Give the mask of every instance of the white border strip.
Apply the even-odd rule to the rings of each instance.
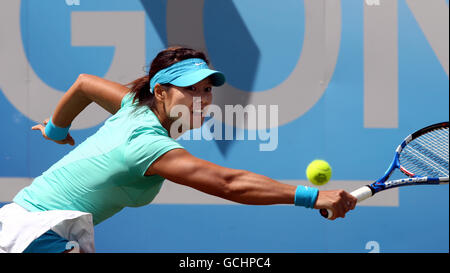
[[[233,202],[213,196],[205,194],[192,188],[171,182],[166,179],[160,192],[153,201],[152,203],[159,204],[234,204],[238,204]],[[33,178],[8,177],[0,178],[0,202],[11,202],[15,195],[23,188],[31,184]],[[373,197],[366,200],[357,205],[366,206],[382,206],[395,207],[399,206],[399,195],[398,187],[379,193]],[[320,190],[343,189],[350,192],[360,187],[371,183],[371,181],[364,181],[332,180],[324,186],[316,187]],[[308,180],[280,180],[280,182],[287,184],[313,186]]]

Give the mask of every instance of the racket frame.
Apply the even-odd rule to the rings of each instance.
[[[422,135],[439,128],[448,127],[450,123],[446,122],[441,122],[423,128],[407,136],[403,141],[396,149],[394,157],[390,165],[383,176],[370,185],[366,185],[371,189],[373,195],[378,192],[386,189],[401,186],[412,185],[420,183],[421,184],[428,184],[432,185],[448,183],[449,181],[448,177],[433,178],[429,177],[417,177],[415,174],[410,172],[401,165],[399,160],[401,152],[408,143]],[[397,168],[409,178],[407,178],[394,180],[386,182],[390,177],[395,169]]]
[[[438,128],[449,127],[449,122],[441,122],[423,128],[407,136],[403,141],[396,149],[394,158],[382,177],[381,177],[373,183],[357,189],[351,193],[360,202],[383,190],[401,186],[422,184],[435,185],[449,183],[449,177],[418,177],[401,166],[399,160],[401,152],[407,144],[418,137]],[[386,182],[397,168],[401,170],[408,178],[393,180]],[[320,213],[324,218],[332,218],[332,211],[330,210],[321,209]]]

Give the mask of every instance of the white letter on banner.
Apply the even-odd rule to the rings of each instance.
[[[2,37],[2,50],[0,50],[0,88],[11,103],[21,112],[30,119],[36,122],[40,122],[49,117],[64,93],[53,88],[44,83],[33,70],[29,63],[25,54],[21,36],[20,17],[21,0],[1,0],[0,5],[0,16],[3,22],[10,22],[0,27],[0,37]],[[104,78],[126,83],[126,81],[136,78],[143,70],[145,59],[145,12],[72,12],[72,38],[73,46],[115,46],[115,54],[110,68]],[[83,129],[91,127],[103,122],[110,114],[95,104],[91,104],[75,119],[71,129]]]
[[[267,105],[265,106],[279,105],[279,125],[283,125],[296,119],[308,111],[322,96],[334,71],[337,60],[341,35],[341,9],[339,0],[304,0],[305,12],[305,34],[302,51],[299,61],[291,74],[283,83],[272,89],[260,92],[247,92],[226,84],[218,89],[215,93],[213,103],[220,106],[224,110],[226,105]],[[168,0],[167,7],[167,35],[169,44],[187,44],[195,48],[207,51],[203,31],[203,0],[196,1]],[[248,124],[249,127],[242,127],[251,130],[262,130],[253,124]],[[244,126],[248,123],[241,123],[236,126]],[[222,121],[229,125],[233,126],[235,124],[228,124],[229,121]],[[270,128],[269,121],[264,127]]]
[[[398,28],[397,1],[384,1],[382,5],[364,5],[364,128],[398,128]]]

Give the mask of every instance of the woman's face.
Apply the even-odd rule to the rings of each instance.
[[[164,101],[164,106],[166,114],[173,121],[181,117],[185,126],[189,125],[189,129],[199,128],[204,122],[204,113],[207,106],[211,104],[212,100],[212,86],[210,78],[207,78],[191,86],[181,87],[171,85],[166,92],[167,96]]]

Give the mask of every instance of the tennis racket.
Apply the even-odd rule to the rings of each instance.
[[[401,186],[414,185],[430,185],[445,184],[449,182],[449,122],[444,122],[431,125],[417,131],[405,138],[403,142],[398,146],[391,164],[383,176],[370,185],[364,186],[350,193],[360,202],[368,198],[381,191]],[[388,181],[395,169],[400,169],[408,178]],[[321,209],[320,213],[324,218],[332,218],[332,210]]]

